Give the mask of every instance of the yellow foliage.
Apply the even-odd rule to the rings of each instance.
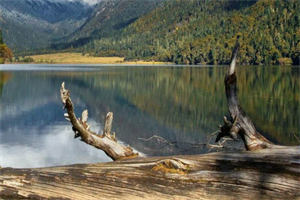
[[[0,44],[0,64],[3,63],[1,64],[5,63],[6,60],[8,60],[12,59],[13,55],[12,51],[7,47],[8,46],[4,44]]]
[[[292,64],[292,60],[289,58],[285,58],[287,57],[283,58],[279,58],[278,61],[280,65],[291,65]]]

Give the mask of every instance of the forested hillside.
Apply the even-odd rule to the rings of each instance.
[[[0,0],[0,27],[3,31],[6,42],[18,55],[25,55],[57,51],[74,51],[95,56],[121,56],[128,60],[150,60],[171,62],[185,64],[228,64],[236,36],[241,35],[240,64],[300,64],[300,0],[247,0],[243,1],[229,0],[102,0],[96,5],[89,5],[82,1],[54,0]]]
[[[230,1],[224,0],[220,1],[194,0],[168,0],[158,7],[139,19],[120,30],[116,29],[111,32],[109,28],[105,35],[98,32],[93,32],[97,38],[80,47],[80,50],[85,53],[89,53],[98,56],[124,56],[128,59],[147,59],[163,61],[169,61],[177,63],[198,64],[228,64],[230,59],[231,49],[233,47],[236,36],[240,34],[241,38],[240,64],[299,64],[300,52],[300,0],[270,0],[248,1]]]

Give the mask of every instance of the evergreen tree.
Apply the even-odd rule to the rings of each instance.
[[[0,29],[0,44],[4,44],[3,43],[2,31]]]

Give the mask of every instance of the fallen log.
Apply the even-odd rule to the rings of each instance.
[[[287,147],[283,149],[265,149],[254,152],[226,153],[213,153],[201,155],[142,158],[137,158],[107,163],[76,165],[35,169],[18,169],[6,168],[0,169],[0,199],[43,199],[47,198],[58,199],[285,199],[300,199],[300,147]]]
[[[71,123],[76,138],[80,138],[84,142],[104,151],[114,162],[94,164],[87,164],[31,169],[20,169],[6,168],[0,169],[0,198],[7,199],[123,199],[284,199],[300,199],[300,146],[292,147],[274,145],[256,130],[255,126],[239,105],[237,95],[237,78],[235,70],[239,45],[237,40],[232,56],[232,61],[225,79],[225,87],[230,117],[224,117],[224,125],[220,127],[216,140],[217,141],[224,137],[229,137],[235,139],[241,138],[247,151],[226,153],[213,153],[201,155],[156,157],[145,158],[130,147],[118,142],[114,133],[111,133],[113,114],[108,112],[103,133],[99,134],[91,131],[87,121],[89,112],[83,111],[81,118],[77,118],[74,112],[74,107],[70,97],[70,93],[63,82],[60,90],[62,101],[67,112],[65,116]]]

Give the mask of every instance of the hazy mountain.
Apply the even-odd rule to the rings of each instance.
[[[142,16],[156,8],[163,0],[0,0],[0,27],[3,31],[3,36],[9,46],[15,51],[24,51],[47,48],[51,43],[54,48],[64,48],[80,46],[93,39],[98,39],[108,35],[112,35],[126,27]]]
[[[28,50],[48,47],[52,39],[60,38],[70,34],[84,24],[92,10],[96,1],[84,0],[0,0],[0,28],[3,32],[3,36],[6,42],[13,50],[17,51]]]
[[[85,23],[77,30],[74,33],[67,37],[57,41],[55,45],[52,46],[55,48],[60,48],[77,47],[82,45],[93,39],[97,39],[108,36],[111,36],[120,32],[124,28],[136,21],[140,17],[150,12],[162,3],[165,0],[102,0],[96,7]]]

